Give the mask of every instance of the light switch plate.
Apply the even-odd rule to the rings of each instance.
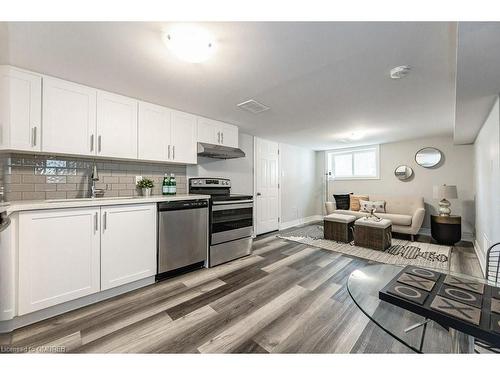
[[[142,176],[135,176],[135,184],[137,185],[138,182],[142,180]]]

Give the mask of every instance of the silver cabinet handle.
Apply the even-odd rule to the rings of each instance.
[[[106,210],[103,214],[103,233],[107,228],[107,213]]]
[[[175,145],[172,146],[173,152],[173,160],[175,160]]]
[[[95,234],[98,230],[98,215],[99,214],[95,213],[94,218],[94,232]]]
[[[221,143],[224,144],[224,138],[223,135],[224,137],[224,133],[222,132],[221,132]]]
[[[170,155],[171,145],[168,145],[168,159],[170,159]]]
[[[90,151],[93,152],[94,150],[94,135],[93,133],[90,137]]]
[[[221,133],[220,132],[216,133],[218,134],[218,142],[220,145],[221,139]]]
[[[37,140],[37,128],[35,125],[32,129],[32,145],[33,147],[36,146]]]
[[[101,142],[102,144],[101,140],[102,138],[100,134],[98,137],[98,152],[101,152]]]

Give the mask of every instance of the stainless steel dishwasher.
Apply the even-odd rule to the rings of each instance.
[[[206,264],[208,251],[208,235],[209,231],[208,200],[182,200],[180,201],[162,202],[158,204],[158,261],[157,280],[162,279],[171,275],[188,270],[192,268],[199,268]]]

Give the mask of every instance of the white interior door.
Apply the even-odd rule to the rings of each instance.
[[[261,234],[279,229],[279,147],[278,143],[256,138],[255,139],[255,212],[256,234]]]

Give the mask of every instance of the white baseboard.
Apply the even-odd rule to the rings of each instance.
[[[286,222],[280,223],[279,228],[279,230],[283,230],[292,227],[307,224],[312,222],[319,221],[323,220],[323,215],[315,215],[307,217],[298,219]]]
[[[474,249],[480,265],[483,275],[486,275],[486,265],[485,263],[486,255],[483,250],[480,246],[476,239],[473,242]]]

